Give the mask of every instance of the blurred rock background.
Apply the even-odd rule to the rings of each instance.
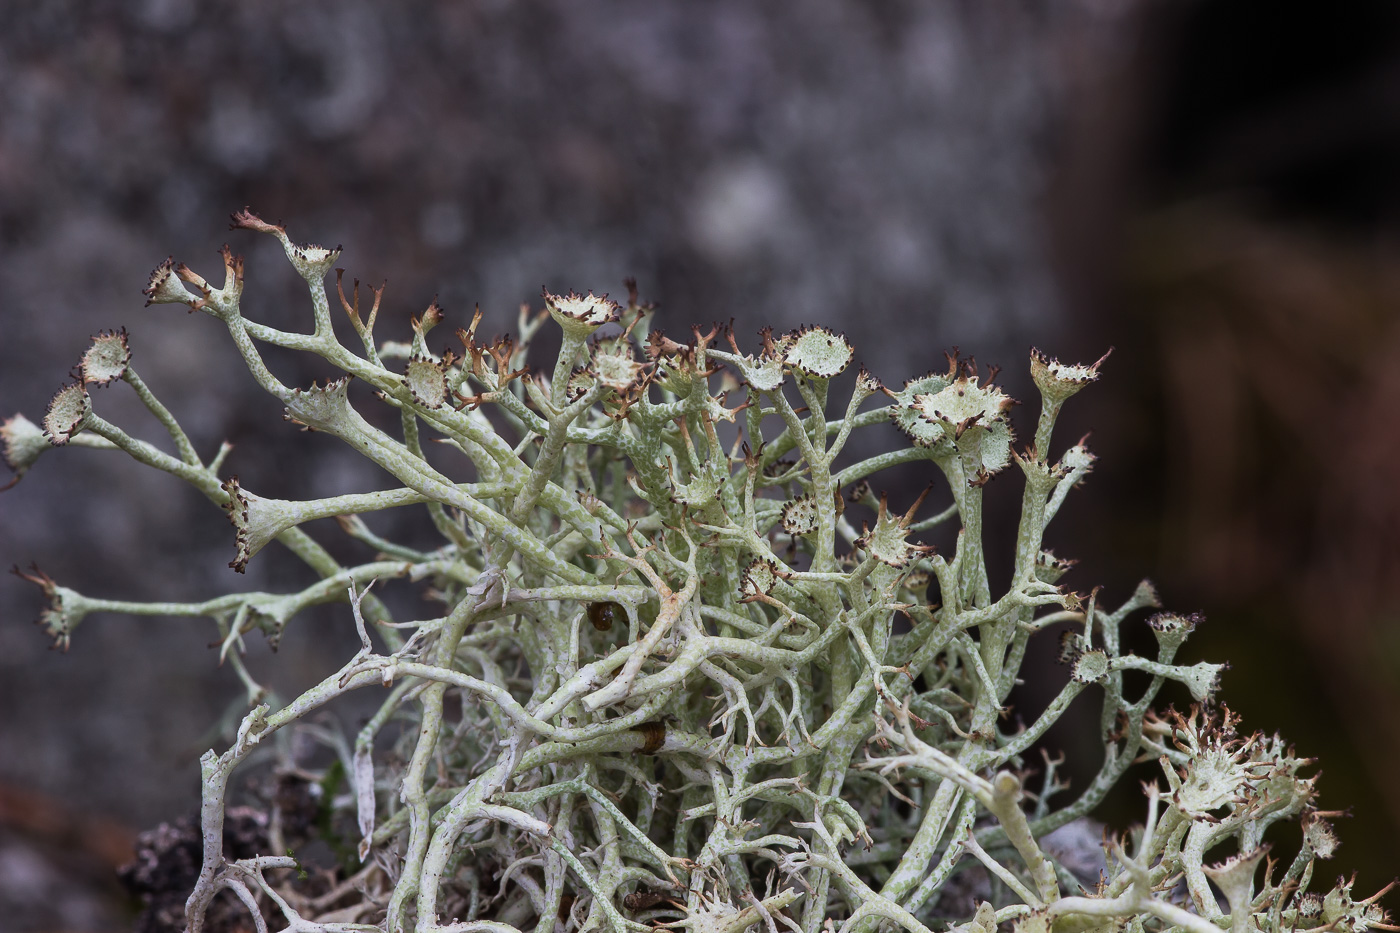
[[[1027,345],[1086,361],[1116,344],[1104,381],[1067,412],[1064,438],[1092,428],[1102,465],[1049,542],[1084,564],[1067,582],[1121,599],[1143,573],[1156,579],[1170,606],[1208,613],[1192,656],[1232,659],[1224,695],[1250,726],[1279,731],[1324,762],[1323,805],[1354,808],[1334,869],[1360,869],[1360,887],[1377,888],[1400,868],[1393,841],[1400,830],[1400,483],[1400,285],[1394,234],[1400,214],[1400,14],[1385,0],[1355,0],[1326,8],[1253,0],[1031,2],[718,0],[704,5],[609,2],[336,2],[54,2],[0,5],[0,410],[38,417],[93,332],[125,325],[137,367],[206,453],[234,441],[229,468],[262,495],[324,497],[382,481],[329,440],[280,427],[280,408],[256,392],[215,321],[141,303],[147,270],[168,254],[212,272],[225,239],[248,257],[247,313],[291,329],[308,320],[305,295],[270,240],[225,231],[227,213],[246,204],[303,240],[345,244],[346,276],[389,283],[381,333],[402,335],[435,294],[459,324],[479,302],[487,330],[513,330],[516,307],[548,287],[619,292],[632,274],[671,330],[733,317],[742,343],[762,324],[825,323],[847,331],[867,365],[891,384],[940,364],[954,344],[1002,366],[1012,394],[1034,401],[1023,361]],[[198,754],[221,740],[210,726],[241,711],[242,692],[230,670],[215,668],[205,623],[90,617],[65,656],[47,650],[34,589],[8,577],[0,596],[0,926],[18,931],[118,931],[131,921],[110,873],[133,832],[195,808]],[[232,535],[221,513],[173,480],[97,451],[55,452],[0,499],[0,557],[113,598],[195,598],[237,587],[286,589],[307,581],[266,557],[231,573]],[[330,610],[294,622],[277,657],[251,644],[250,667],[285,693],[333,669],[356,644],[341,614]],[[120,388],[98,394],[99,411],[155,440],[160,431]],[[1094,765],[1092,730],[1066,724],[1048,742]],[[1029,717],[1061,678],[1045,657],[1021,698]],[[1104,817],[1120,826],[1140,817],[1135,783]],[[329,373],[274,355],[282,378],[306,383]]]

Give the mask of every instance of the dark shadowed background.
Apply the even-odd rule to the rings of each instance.
[[[37,419],[95,331],[126,326],[138,369],[209,456],[224,438],[238,445],[227,467],[264,495],[312,497],[368,488],[379,478],[331,439],[297,434],[247,376],[217,321],[142,302],[147,271],[169,253],[212,276],[224,240],[248,257],[247,315],[292,329],[308,325],[306,296],[271,240],[225,229],[228,213],[246,204],[303,240],[343,245],[347,277],[389,282],[381,335],[400,339],[436,293],[455,327],[480,303],[487,331],[506,331],[542,287],[620,292],[631,274],[671,331],[728,319],[751,348],[758,327],[822,323],[847,331],[865,364],[892,386],[936,366],[953,345],[1005,368],[1001,381],[1035,413],[1025,362],[1028,345],[1086,363],[1114,344],[1102,381],[1070,405],[1061,443],[1092,429],[1100,469],[1051,531],[1050,546],[1083,562],[1064,582],[1120,602],[1143,574],[1156,580],[1169,607],[1207,613],[1187,658],[1231,659],[1223,697],[1253,727],[1276,730],[1324,763],[1323,806],[1352,809],[1340,855],[1321,877],[1357,868],[1367,893],[1400,870],[1400,242],[1400,9],[1386,0],[1305,6],[1264,0],[998,2],[790,0],[768,3],[545,2],[61,2],[0,4],[0,411]],[[64,655],[46,650],[36,589],[7,576],[0,598],[0,929],[83,932],[124,929],[130,910],[110,878],[135,832],[197,805],[197,759],[243,702],[234,674],[215,667],[208,622],[92,616]],[[0,499],[0,563],[37,564],[61,582],[117,599],[200,598],[235,587],[288,588],[305,581],[268,551],[235,576],[231,528],[199,494],[115,454],[77,449],[52,453]],[[252,644],[249,666],[286,693],[335,668],[356,644],[343,609],[297,620],[276,656]],[[1091,773],[1097,743],[1085,700],[1049,742]],[[155,441],[160,431],[120,387],[96,393],[100,413]],[[1064,678],[1045,652],[1021,697],[1028,719]],[[1135,784],[1100,816],[1119,828],[1140,817]],[[282,378],[305,384],[328,373],[274,356]],[[989,495],[1018,502],[1019,482],[1007,474]]]

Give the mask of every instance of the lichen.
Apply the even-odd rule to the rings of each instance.
[[[225,248],[223,287],[171,259],[158,265],[145,291],[149,304],[177,303],[220,320],[252,376],[300,427],[329,434],[394,478],[396,487],[297,502],[256,496],[224,468],[228,445],[206,459],[134,370],[124,330],[99,335],[39,426],[18,415],[0,426],[5,458],[19,479],[51,445],[122,451],[197,488],[232,520],[235,570],[254,560],[305,564],[319,580],[295,592],[234,591],[194,603],[131,603],[87,597],[34,569],[21,575],[44,592],[43,624],[62,648],[93,611],[210,619],[251,705],[232,745],[202,758],[202,871],[186,906],[189,933],[201,933],[212,898],[223,889],[299,931],[689,930],[872,933],[878,926],[928,933],[945,887],[969,867],[997,879],[994,896],[951,927],[967,933],[1183,929],[1190,933],[1395,930],[1374,899],[1354,900],[1348,883],[1311,893],[1317,863],[1338,849],[1304,760],[1276,737],[1240,734],[1236,717],[1214,704],[1224,664],[1174,661],[1200,616],[1139,613],[1160,603],[1149,583],[1112,612],[1059,582],[1075,563],[1044,549],[1051,519],[1096,463],[1082,440],[1052,458],[1053,425],[1064,400],[1100,378],[1099,365],[1066,365],[1033,351],[1029,365],[1042,402],[1033,440],[1016,451],[1009,396],[967,359],[889,390],[864,367],[851,375],[852,343],[823,325],[761,338],[752,355],[723,327],[678,341],[651,327],[631,285],[627,309],[593,293],[545,294],[545,312],[520,314],[516,337],[477,338],[481,312],[456,333],[462,350],[429,347],[428,333],[453,314],[435,302],[395,341],[373,335],[384,288],[363,317],[357,287],[338,296],[363,350],[337,343],[323,279],[340,252],[290,241],[284,227],[240,211],[232,226],[275,237],[311,291],[312,331],[286,332],[243,316],[243,260]],[[296,860],[276,850],[232,860],[222,842],[232,774],[258,747],[269,748],[289,774],[352,784],[324,798],[326,832],[359,835],[325,841],[347,853],[331,899],[294,894]],[[331,675],[289,701],[275,701],[243,661],[245,638],[260,630],[274,645],[305,608],[339,602],[362,647]],[[1160,761],[1161,777],[1145,786],[1147,822],[1130,839],[1109,838],[1102,878],[1082,884],[1040,841],[1053,830],[1089,816],[1135,760]],[[1069,795],[1051,760],[1037,776],[1029,754],[1081,692],[1102,704],[1098,774]],[[1013,460],[1026,480],[1008,583],[994,593],[985,567],[983,495],[999,494]],[[1031,638],[1059,632],[1064,684],[1045,708],[1007,716]],[[89,384],[129,385],[168,433],[173,455],[94,413]],[[262,361],[266,345],[312,353],[341,374],[323,386],[285,386]],[[440,540],[428,548],[378,536],[359,515],[397,507],[420,508]],[[353,736],[335,736],[317,711],[355,690],[374,693],[380,707]],[[398,619],[369,587],[415,586],[436,610],[419,619]],[[563,332],[552,368],[530,370],[531,339],[552,318]],[[893,467],[920,469],[938,482],[918,497],[882,485]],[[1271,825],[1301,818],[1302,850],[1279,863]],[[333,516],[351,541],[328,551],[304,525]],[[1155,659],[1129,653],[1127,631],[1147,626],[1159,641]],[[1154,713],[1163,690],[1193,706]],[[429,440],[454,449],[453,458],[424,456]],[[306,742],[268,742],[280,730],[300,730]]]

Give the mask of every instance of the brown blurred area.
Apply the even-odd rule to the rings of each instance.
[[[38,416],[93,332],[127,326],[137,367],[208,454],[226,437],[238,445],[228,467],[262,495],[311,497],[369,488],[382,480],[326,439],[280,429],[280,411],[252,387],[214,321],[140,303],[146,272],[168,253],[207,271],[224,239],[248,256],[248,313],[289,329],[307,317],[305,298],[270,245],[224,229],[227,213],[246,204],[305,239],[344,244],[347,277],[388,282],[389,337],[435,295],[462,322],[480,302],[488,329],[507,330],[541,286],[615,291],[633,274],[669,329],[733,317],[742,342],[763,323],[844,327],[868,366],[891,385],[937,364],[954,344],[1004,368],[1011,393],[1031,401],[1025,347],[1088,361],[1115,344],[1102,381],[1067,411],[1063,442],[1091,428],[1100,468],[1052,531],[1051,545],[1083,562],[1066,583],[1123,598],[1147,574],[1171,607],[1208,614],[1189,658],[1231,659],[1223,697],[1255,727],[1278,731],[1323,763],[1322,804],[1353,809],[1338,857],[1322,876],[1359,869],[1359,888],[1377,888],[1400,869],[1394,842],[1400,832],[1400,430],[1400,11],[1386,0],[1328,5],[1229,0],[969,4],[948,0],[742,2],[334,3],[56,2],[0,5],[0,412]],[[223,741],[209,728],[242,703],[234,675],[214,666],[204,623],[97,616],[85,621],[66,656],[47,651],[34,591],[12,578],[0,584],[0,788],[105,828],[98,844],[0,808],[0,912],[16,931],[125,929],[131,914],[110,883],[111,840],[194,810],[199,752]],[[0,500],[0,563],[37,563],[62,583],[115,598],[199,598],[234,587],[289,589],[308,581],[266,554],[240,578],[227,569],[232,537],[220,513],[173,481],[87,450],[53,452]],[[293,623],[276,658],[251,642],[250,666],[286,694],[334,667],[356,639],[330,610]],[[98,396],[98,409],[154,440],[154,426],[115,388]],[[277,355],[278,374],[306,383],[327,373]],[[1093,744],[1067,727],[1056,740],[1091,757]],[[1001,477],[991,495],[1018,498],[1015,477]],[[1121,826],[1140,816],[1130,807],[1107,815]]]
[[[1322,804],[1350,808],[1344,853],[1318,877],[1359,869],[1361,887],[1378,888],[1400,871],[1400,590],[1400,196],[1400,9],[1389,3],[1293,4],[1205,2],[1144,8],[1138,41],[1115,82],[1100,82],[1087,94],[1055,177],[1052,213],[1058,279],[1081,332],[1118,345],[1110,390],[1092,398],[1104,463],[1080,526],[1095,545],[1082,555],[1108,579],[1150,565],[1169,606],[1203,610],[1211,621],[1191,640],[1198,657],[1231,659],[1223,698],[1253,728],[1279,732],[1320,763]]]

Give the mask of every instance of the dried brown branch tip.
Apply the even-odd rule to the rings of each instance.
[[[1176,659],[1201,617],[1167,612],[1146,582],[1115,608],[1060,583],[1076,562],[1048,551],[1052,520],[1095,464],[1085,441],[1056,447],[1053,428],[1064,401],[1099,378],[1101,363],[1069,365],[1032,350],[1029,371],[1041,397],[1033,438],[1014,455],[1013,399],[974,360],[951,353],[945,366],[891,388],[854,360],[852,341],[824,325],[761,334],[748,353],[729,327],[662,333],[631,282],[625,307],[596,292],[549,294],[485,337],[487,314],[453,322],[463,355],[437,345],[437,326],[455,315],[434,301],[416,318],[394,309],[380,285],[362,310],[358,285],[335,287],[357,346],[337,342],[324,281],[340,250],[293,243],[284,227],[240,210],[231,227],[276,238],[309,290],[309,326],[287,332],[244,316],[244,262],[225,246],[223,287],[170,258],[157,265],[144,292],[149,304],[179,304],[218,318],[255,381],[284,406],[288,421],[330,436],[393,480],[377,488],[290,501],[255,494],[265,477],[225,470],[229,444],[205,457],[168,406],[136,375],[125,330],[98,333],[38,425],[18,414],[0,424],[4,458],[18,481],[51,446],[90,447],[103,457],[128,455],[195,487],[233,523],[233,568],[263,579],[296,580],[297,573],[260,573],[275,561],[304,564],[316,581],[300,589],[236,587],[191,603],[117,602],[83,594],[36,570],[17,572],[44,596],[41,621],[61,648],[91,611],[207,619],[251,706],[229,743],[202,758],[202,869],[187,902],[187,930],[203,933],[209,909],[251,911],[246,929],[439,933],[680,929],[701,933],[953,931],[1265,933],[1396,930],[1376,897],[1360,899],[1322,863],[1336,856],[1335,812],[1318,809],[1316,773],[1279,738],[1240,732],[1237,717],[1215,702],[1225,664]],[[333,602],[361,645],[331,677],[274,702],[244,650],[257,631],[275,643],[307,608]],[[233,773],[254,759],[323,792],[314,826],[284,793],[268,792],[258,855],[235,859],[224,849],[225,813],[249,782]],[[1073,792],[1038,748],[1080,693],[1100,709],[1096,777]],[[1086,861],[1059,834],[1104,836],[1092,814],[1134,762],[1158,762],[1160,775],[1144,787],[1144,824]],[[995,587],[987,571],[985,496],[1020,499],[1009,583]],[[1035,637],[1058,640],[1063,667],[1053,701],[1011,709]],[[150,439],[95,413],[93,388],[121,382],[149,408],[167,437]],[[284,385],[262,359],[266,347],[312,354],[341,375],[322,386]],[[378,710],[344,736],[324,716],[351,692],[369,696]],[[314,844],[332,853],[307,881],[287,849]],[[1127,652],[1127,631],[1146,626],[1158,640],[1153,658]],[[549,328],[559,328],[554,359],[529,361]],[[1282,821],[1301,821],[1302,845],[1287,856]],[[924,473],[921,493],[890,480],[892,469]],[[370,513],[398,509],[401,539]],[[1154,712],[1164,695],[1191,705],[1189,713]]]

